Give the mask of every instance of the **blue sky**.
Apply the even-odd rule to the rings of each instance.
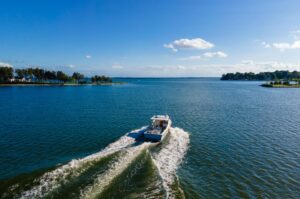
[[[18,68],[30,66],[36,66],[69,72],[78,71],[87,75],[102,74],[113,76],[133,77],[150,76],[170,77],[185,76],[219,76],[223,73],[239,71],[243,72],[250,71],[254,72],[280,70],[300,70],[300,0],[294,0],[196,0],[110,0],[60,1],[34,0],[20,1],[1,1],[0,14],[0,63]]]

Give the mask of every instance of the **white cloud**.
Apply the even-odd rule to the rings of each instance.
[[[207,64],[190,66],[190,67],[186,66],[187,70],[186,68],[187,73],[192,74],[201,74],[197,76],[220,76],[225,73],[246,72],[252,72],[256,73],[263,72],[272,72],[276,70],[290,70],[288,71],[300,70],[300,63],[290,63],[275,61],[263,61],[247,60],[243,60],[238,63],[228,64]]]
[[[242,62],[235,64],[227,66],[229,67],[223,68],[227,70],[226,72],[257,72],[255,73],[262,72],[279,70],[290,70],[288,71],[300,70],[300,64],[290,63],[281,62],[275,61],[263,61],[245,60],[240,61]]]
[[[0,66],[5,67],[13,67],[11,64],[3,62],[0,62]]]
[[[243,60],[242,59],[241,64],[249,65],[253,65],[254,63],[254,61],[252,60]]]
[[[229,56],[225,53],[221,51],[216,51],[218,52],[208,52],[201,54],[203,55],[193,56],[182,58],[179,60],[187,60],[191,61],[196,60],[201,60],[213,58],[225,58]]]
[[[261,44],[262,44],[264,48],[271,48],[271,44],[268,43],[264,41],[262,41]]]
[[[202,60],[203,60],[203,56],[202,55],[198,55],[196,56],[192,56],[181,58],[178,60],[187,61]]]
[[[150,65],[148,66],[143,66],[138,68],[143,72],[141,75],[138,76],[151,77],[168,77],[185,76],[191,76],[186,74],[192,70],[188,67],[190,66],[180,65]]]
[[[70,68],[74,68],[76,66],[72,64],[71,64],[67,66]]]
[[[124,67],[122,65],[118,63],[114,63],[112,66],[113,69],[122,69]]]
[[[203,54],[204,57],[211,58],[216,57],[221,58],[225,58],[229,56],[225,53],[220,51],[216,52],[207,52]]]
[[[172,42],[168,44],[164,44],[164,47],[172,50],[175,52],[176,52],[181,49],[199,49],[197,50],[205,49],[209,49],[215,46],[211,43],[200,38],[189,39],[183,38],[185,39],[179,39]]]
[[[177,68],[179,70],[185,70],[186,68],[186,66],[181,65],[177,65],[176,69]]]
[[[300,38],[300,30],[293,30],[295,31],[291,31],[290,34],[293,38],[295,40],[299,40]]]
[[[91,55],[87,55],[85,56],[87,59],[91,59],[93,57]]]
[[[179,50],[175,48],[173,44],[164,44],[164,47],[167,48],[171,49],[173,52],[177,52]]]
[[[282,51],[292,49],[300,49],[300,40],[297,40],[291,43],[283,42],[276,42],[271,44],[264,41],[261,42],[261,45],[265,48],[274,48],[278,49]]]
[[[294,41],[290,42],[276,42],[270,43],[263,41],[261,41],[261,45],[265,48],[274,48],[278,49],[282,51],[296,49],[300,49],[300,30],[290,31],[290,36],[292,36]],[[256,42],[258,41],[259,43],[259,40],[256,40]]]
[[[280,42],[282,43],[273,43],[272,45],[273,47],[281,50],[294,49],[300,49],[300,40],[297,40],[292,43]]]
[[[156,77],[220,77],[223,73],[248,72],[253,72],[255,73],[279,70],[290,70],[288,71],[300,70],[300,63],[291,63],[276,61],[264,61],[246,60],[242,60],[236,63],[218,64],[210,64],[208,63],[198,64],[194,62],[188,63],[181,65],[173,64],[175,65],[157,65],[139,66],[141,65],[131,66],[133,70],[127,70],[122,73],[123,76]]]

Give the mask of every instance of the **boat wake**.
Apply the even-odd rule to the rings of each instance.
[[[162,190],[154,191],[153,198],[158,194],[162,193],[159,198],[174,198],[178,195],[176,190],[180,189],[177,177],[176,172],[184,157],[188,149],[189,143],[189,134],[180,128],[171,128],[169,135],[162,143],[136,142],[135,139],[125,135],[99,152],[80,159],[76,159],[51,171],[46,172],[35,179],[31,182],[30,186],[26,185],[26,187],[20,188],[18,184],[13,185],[8,188],[8,192],[3,194],[1,198],[102,198],[106,197],[102,194],[107,194],[108,190],[112,189],[115,195],[119,191],[114,188],[115,184],[126,181],[128,190],[133,186],[127,183],[131,179],[121,179],[127,171],[134,170],[131,174],[131,178],[147,173],[156,172],[160,182],[155,183],[156,190],[158,184],[162,184],[161,188]],[[143,187],[144,193],[130,194],[131,198],[136,198],[145,197],[145,193],[150,187]],[[136,178],[131,182],[143,184],[145,177]],[[124,197],[125,192],[120,193],[118,198]],[[138,161],[142,157],[149,161]],[[155,168],[152,171],[147,171],[147,168]],[[143,127],[134,131],[139,131],[145,128]],[[139,172],[140,167],[145,169]],[[178,187],[174,190],[177,182]],[[150,162],[148,166],[146,162]],[[151,197],[148,193],[147,197]]]
[[[161,176],[163,180],[163,185],[165,189],[167,196],[167,198],[173,198],[177,195],[176,190],[172,190],[172,186],[174,186],[176,182],[176,171],[178,167],[182,161],[186,152],[187,152],[189,144],[189,134],[179,128],[172,128],[171,131],[170,139],[168,140],[168,144],[165,145],[167,146],[163,146],[159,152],[153,154],[153,159],[155,164],[158,169]]]
[[[95,178],[95,180],[93,184],[82,191],[81,196],[81,198],[98,198],[98,197],[111,182],[119,175],[137,158],[140,153],[150,145],[150,143],[143,143],[143,144],[129,148],[126,151],[118,161],[111,165],[109,169],[103,174],[101,174]]]
[[[132,138],[125,135],[116,141],[112,143],[100,152],[93,154],[81,159],[76,159],[71,161],[67,164],[62,166],[51,172],[45,173],[38,181],[39,185],[34,187],[30,190],[23,192],[21,198],[34,198],[39,197],[39,198],[43,197],[52,190],[57,188],[66,182],[68,179],[76,177],[83,173],[87,168],[101,159],[122,149],[129,146],[136,141]],[[146,127],[142,127],[142,129],[138,129],[133,131],[133,132],[141,130]]]

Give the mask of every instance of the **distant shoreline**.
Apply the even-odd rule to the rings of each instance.
[[[126,84],[126,82],[110,82],[108,83],[85,83],[81,84],[75,83],[0,83],[0,87],[18,86],[104,86],[119,85]]]
[[[287,85],[273,84],[274,85],[270,84],[264,84],[260,85],[260,86],[268,88],[300,88],[300,85],[299,84],[295,85]]]
[[[293,72],[287,71],[279,71],[277,70],[273,72],[262,72],[258,73],[248,72],[242,73],[238,72],[234,73],[229,73],[223,74],[220,80],[235,80],[258,81],[267,81],[286,80],[296,80],[300,79],[300,71],[291,71]]]

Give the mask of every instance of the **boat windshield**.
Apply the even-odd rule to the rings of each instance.
[[[165,129],[167,127],[168,123],[168,121],[164,120],[152,120],[151,123],[151,129]]]

